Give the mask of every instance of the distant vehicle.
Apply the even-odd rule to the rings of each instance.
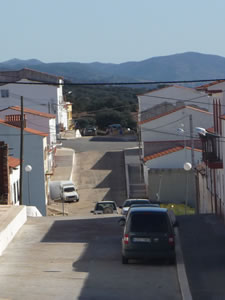
[[[129,259],[145,259],[164,258],[168,259],[171,263],[175,263],[175,239],[174,226],[177,226],[177,222],[173,224],[171,220],[167,209],[163,208],[155,207],[131,207],[126,218],[125,223],[124,232],[122,240],[122,263],[126,265],[129,261]]]
[[[72,181],[50,181],[49,186],[50,196],[52,200],[61,200],[65,202],[78,202],[79,200],[79,195],[77,189],[75,185]]]
[[[118,212],[116,204],[114,201],[100,201],[96,203],[94,210],[91,211],[91,213],[98,214],[111,214],[115,213],[118,214]]]
[[[83,135],[86,136],[96,136],[97,134],[97,128],[95,127],[86,127],[88,128],[84,128],[83,131]]]
[[[123,215],[127,215],[127,213],[129,209],[132,206],[130,205],[139,204],[137,205],[146,204],[150,204],[150,203],[149,199],[128,199],[124,202],[123,206],[120,206],[121,210],[122,208],[121,213]]]

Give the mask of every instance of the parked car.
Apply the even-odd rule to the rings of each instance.
[[[91,211],[91,213],[98,214],[111,214],[115,213],[118,214],[118,212],[116,204],[114,201],[100,201],[96,203],[94,210]]]
[[[97,128],[95,127],[86,127],[88,128],[84,128],[83,133],[84,136],[96,136],[97,134]]]
[[[126,215],[128,211],[131,206],[131,205],[138,204],[150,204],[150,201],[147,199],[126,199],[122,207],[121,205],[120,208],[122,209],[121,212],[122,215],[126,216]]]
[[[170,216],[167,209],[163,208],[155,207],[143,207],[130,207],[127,217],[125,221],[124,232],[122,240],[122,263],[126,265],[129,261],[129,259],[144,259],[165,258],[174,264],[175,260],[175,239],[174,226],[177,226],[177,223],[172,223]]]

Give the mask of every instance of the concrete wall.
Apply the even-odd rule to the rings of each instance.
[[[182,169],[151,169],[148,173],[149,182],[148,185],[148,193],[149,199],[157,200],[156,194],[160,195],[159,196],[159,200],[164,203],[183,203],[187,202],[188,206],[195,207],[196,197],[196,190],[195,179],[193,171],[186,171]]]
[[[1,217],[0,230],[0,255],[1,255],[13,238],[18,231],[26,221],[27,220],[27,216],[26,207],[24,206],[14,206],[10,207],[8,206],[3,207],[5,208],[4,216]]]

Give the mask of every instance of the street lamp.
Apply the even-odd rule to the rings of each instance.
[[[25,168],[26,173],[27,171],[28,177],[28,200],[29,202],[28,202],[30,206],[30,179],[29,177],[31,170],[32,172],[32,166],[30,165],[26,165]]]
[[[188,196],[188,170],[189,172],[192,168],[192,164],[188,162],[185,162],[183,167],[186,172],[187,172],[186,177],[186,191],[185,206],[185,216],[187,212]]]
[[[177,131],[178,133],[183,135],[183,140],[185,155],[185,162],[187,159],[186,148],[186,144],[185,133],[184,124],[183,123],[179,125],[182,127],[177,128]]]

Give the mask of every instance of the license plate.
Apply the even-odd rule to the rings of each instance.
[[[149,238],[143,238],[135,237],[134,239],[133,237],[133,242],[143,242],[150,243],[151,241],[151,239]]]

